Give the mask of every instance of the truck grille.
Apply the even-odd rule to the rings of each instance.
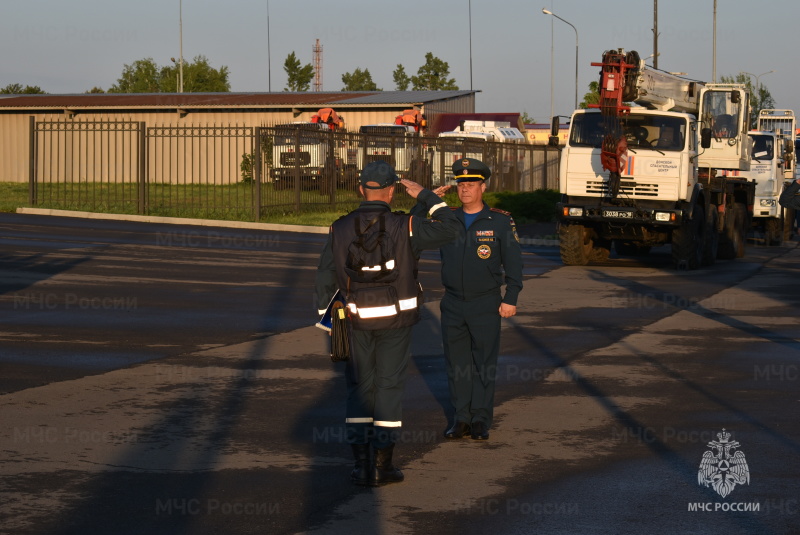
[[[280,154],[280,162],[282,166],[289,166],[296,165],[305,166],[309,164],[311,160],[311,155],[307,152],[301,152],[297,153],[293,152],[285,152]]]
[[[630,197],[658,197],[659,184],[644,183],[627,180],[621,180],[620,195],[624,195]],[[587,181],[586,186],[586,193],[589,195],[596,195],[607,196],[609,192],[608,184],[604,181]]]

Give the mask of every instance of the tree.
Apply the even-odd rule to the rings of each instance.
[[[449,73],[449,64],[436,57],[429,51],[425,56],[426,60],[425,64],[419,68],[417,75],[410,78],[413,85],[413,90],[457,90],[458,88],[454,79],[448,79]]]
[[[38,86],[33,86],[27,85],[23,87],[20,83],[12,83],[1,89],[0,90],[0,94],[47,94]]]
[[[124,67],[122,75],[115,84],[107,92],[112,93],[174,93],[178,91],[178,81],[179,65],[173,64],[159,67],[152,58],[144,58]],[[184,62],[183,71],[184,77],[183,92],[230,92],[230,85],[228,81],[229,72],[225,65],[216,70],[210,65],[208,59],[202,55],[197,55],[191,63]]]
[[[587,109],[589,104],[599,104],[599,81],[593,81],[589,83],[589,92],[584,95],[583,100],[580,104],[580,109]]]
[[[230,84],[228,80],[229,72],[227,66],[221,66],[218,70],[211,67],[208,59],[202,55],[197,55],[191,63],[184,62],[183,71],[183,92],[230,92]],[[159,85],[162,92],[177,92],[180,68],[176,63],[161,67]]]
[[[363,71],[357,67],[353,73],[346,73],[342,75],[342,81],[344,84],[343,91],[380,91],[380,90],[372,79],[371,74],[367,68]]]
[[[91,94],[101,94],[106,92],[102,89],[102,88],[95,86],[90,90],[89,90],[84,93]]]
[[[775,102],[769,91],[764,85],[760,83],[758,88],[753,88],[751,75],[740,73],[735,76],[721,76],[721,83],[738,84],[745,85],[750,95],[750,128],[755,128],[757,124],[757,119],[762,109],[774,109],[776,106]]]
[[[396,90],[399,91],[406,91],[410,85],[411,81],[410,77],[406,74],[405,70],[402,64],[398,64],[396,68],[393,73],[393,81],[395,82]]]
[[[284,63],[284,69],[287,74],[287,86],[284,91],[299,91],[301,92],[309,90],[311,81],[314,75],[313,66],[309,63],[302,67],[300,62],[293,51],[287,57]]]
[[[152,57],[135,61],[133,64],[125,64],[123,69],[122,76],[117,80],[117,84],[111,86],[108,91],[110,93],[155,93],[160,92],[159,83],[159,69]]]

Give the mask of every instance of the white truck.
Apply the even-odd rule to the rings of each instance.
[[[752,228],[763,234],[765,243],[769,245],[781,245],[784,239],[788,240],[791,234],[794,215],[791,210],[780,206],[778,199],[786,184],[794,179],[796,171],[796,122],[793,110],[764,109],[758,114],[756,130],[748,133],[753,140],[753,153],[750,171],[745,175],[756,184]]]
[[[359,129],[359,133],[364,135],[360,143],[361,147],[358,154],[358,162],[360,167],[373,161],[382,160],[392,165],[400,178],[409,178],[429,188],[432,184],[432,169],[430,161],[429,148],[419,126],[405,122],[401,124],[389,123],[362,125]]]
[[[498,151],[496,147],[488,144],[488,142],[517,144],[525,142],[525,137],[518,128],[511,126],[510,122],[504,121],[489,121],[463,120],[460,125],[458,130],[438,133],[438,150],[434,158],[433,169],[434,182],[438,185],[444,184],[453,179],[452,164],[462,158],[474,158],[483,161],[492,171],[494,178],[510,174],[515,167],[520,173],[523,164],[521,152],[508,150]]]
[[[329,125],[323,122],[294,122],[274,126],[272,151],[273,155],[270,177],[276,190],[294,188],[296,177],[299,177],[301,189],[323,189],[323,183],[326,176],[335,174],[336,166],[335,149],[331,146]]]
[[[561,259],[567,265],[580,265],[608,259],[612,247],[621,255],[647,253],[652,246],[671,244],[673,266],[680,269],[690,269],[713,264],[717,258],[743,257],[746,232],[751,217],[755,186],[739,173],[748,170],[751,158],[751,142],[747,134],[749,96],[744,86],[729,84],[704,84],[646,66],[637,53],[620,50],[605,51],[602,63],[592,63],[601,68],[599,109],[576,110],[572,115],[568,140],[562,151],[559,180],[562,198],[557,207]],[[558,135],[558,122],[554,119],[552,135]]]

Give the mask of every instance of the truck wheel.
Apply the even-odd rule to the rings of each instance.
[[[782,244],[783,232],[783,223],[782,219],[770,218],[765,221],[765,240],[768,246],[779,246]]]
[[[714,265],[718,254],[719,244],[719,234],[717,230],[718,213],[715,206],[710,205],[706,217],[706,225],[704,231],[703,254],[701,265],[706,266]]]
[[[559,226],[560,253],[562,261],[565,265],[584,265],[588,264],[590,255],[593,248],[593,242],[589,235],[588,230],[582,225],[577,224],[563,225]]]
[[[673,266],[677,269],[685,269],[690,270],[697,269],[702,263],[704,248],[704,232],[706,224],[706,220],[703,208],[700,204],[696,204],[693,209],[691,220],[683,222],[682,226],[672,232],[672,247],[671,247]]]
[[[743,204],[736,203],[725,212],[725,223],[719,246],[717,258],[721,259],[732,259],[744,256],[744,217],[745,209]]]
[[[597,239],[593,240],[592,249],[589,255],[589,262],[602,262],[609,259],[611,248],[611,240],[606,240]]]

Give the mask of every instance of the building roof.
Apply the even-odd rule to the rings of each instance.
[[[461,91],[387,91],[365,92],[287,92],[253,93],[108,93],[17,95],[0,95],[0,109],[39,109],[62,108],[89,109],[118,108],[144,108],[149,109],[170,108],[277,108],[334,105],[339,108],[354,106],[413,106],[471,95],[479,91],[465,90]]]

